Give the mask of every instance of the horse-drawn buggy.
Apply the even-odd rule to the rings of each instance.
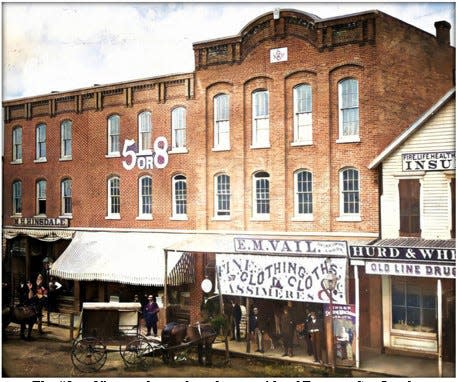
[[[138,366],[148,367],[153,365],[153,357],[161,357],[163,362],[167,364],[172,363],[177,359],[182,358],[194,348],[197,349],[199,363],[207,365],[211,364],[211,348],[217,334],[210,325],[197,323],[193,325],[188,325],[174,322],[168,323],[162,331],[161,340],[153,337],[147,337],[141,334],[140,315],[141,307],[140,303],[130,303],[110,302],[108,303],[83,303],[78,334],[72,345],[71,358],[75,367],[82,372],[94,372],[102,368],[106,361],[108,351],[118,350],[124,362],[127,367]]]

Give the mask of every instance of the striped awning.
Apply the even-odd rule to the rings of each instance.
[[[68,240],[72,239],[75,231],[73,230],[46,229],[38,228],[37,229],[31,228],[26,228],[18,227],[16,228],[7,228],[3,229],[3,237],[6,239],[12,239],[20,235],[27,236],[43,241],[49,242],[53,242],[62,239]]]
[[[165,257],[164,248],[186,238],[186,234],[138,232],[119,232],[76,232],[74,238],[68,247],[53,264],[50,274],[64,279],[87,281],[93,280],[124,283],[135,285],[145,285],[160,286],[164,285],[165,271]],[[194,267],[182,252],[169,252],[167,258],[168,281],[175,285],[187,280],[193,281]],[[180,273],[185,268],[191,275],[181,275]]]

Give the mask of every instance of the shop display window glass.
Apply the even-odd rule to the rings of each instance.
[[[422,332],[430,332],[436,332],[437,308],[436,296],[434,289],[412,283],[400,281],[393,281],[392,286],[392,325],[393,329]]]

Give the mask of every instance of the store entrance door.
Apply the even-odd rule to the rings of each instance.
[[[444,294],[443,315],[443,357],[445,361],[450,362],[455,362],[455,348],[456,344],[455,307],[455,295],[454,291],[448,291]]]

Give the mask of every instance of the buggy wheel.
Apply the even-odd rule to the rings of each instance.
[[[138,337],[138,338],[130,342],[124,347],[120,347],[120,353],[122,358],[124,362],[127,367],[140,366],[150,366],[152,362],[152,358],[154,354],[154,350],[151,344],[143,337]]]
[[[95,338],[83,338],[83,339],[74,341],[71,353],[72,364],[81,372],[95,372],[101,369],[105,363],[107,358],[107,353],[106,346],[99,340]]]

